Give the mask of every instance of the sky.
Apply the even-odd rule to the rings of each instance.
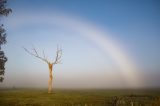
[[[157,0],[86,0],[8,0],[7,6],[11,8],[13,12],[6,18],[3,18],[3,23],[7,31],[7,44],[3,48],[8,58],[6,65],[5,76],[4,82],[0,84],[0,87],[40,87],[47,88],[49,73],[47,64],[40,60],[26,53],[23,48],[24,47],[31,51],[33,47],[37,49],[38,53],[43,56],[42,51],[44,51],[49,61],[54,61],[56,54],[57,45],[62,48],[63,53],[62,56],[62,63],[53,66],[53,87],[56,88],[146,88],[144,87],[151,88],[160,87],[159,81],[160,79],[160,23],[160,2]]]

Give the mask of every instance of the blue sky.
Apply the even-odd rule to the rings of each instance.
[[[45,50],[47,55],[51,58],[54,58],[57,43],[62,46],[63,52],[63,63],[55,66],[55,87],[83,87],[98,87],[102,88],[106,87],[120,87],[124,86],[127,87],[126,80],[119,70],[114,59],[105,52],[106,49],[101,50],[101,48],[91,40],[76,32],[74,28],[67,29],[67,28],[55,25],[50,23],[46,20],[52,18],[53,14],[58,16],[59,14],[64,16],[71,17],[81,23],[81,22],[90,26],[95,26],[108,33],[110,33],[103,36],[108,37],[118,44],[117,48],[123,51],[124,55],[127,55],[136,67],[138,67],[137,73],[143,78],[141,87],[155,87],[160,86],[157,80],[160,75],[160,37],[160,2],[156,0],[107,0],[35,0],[14,0],[8,2],[8,7],[11,7],[13,11],[4,21],[7,30],[8,38],[8,44],[4,48],[9,59],[7,64],[6,79],[3,86],[24,86],[23,82],[27,82],[26,86],[34,87],[37,83],[37,86],[45,86],[48,78],[48,73],[47,66],[34,57],[28,55],[22,48],[22,45],[30,49],[33,45],[40,51]],[[25,75],[31,79],[29,81],[24,79],[21,81],[17,81]],[[91,83],[94,79],[95,84]],[[79,82],[79,85],[75,82]],[[42,78],[43,80],[38,80]]]

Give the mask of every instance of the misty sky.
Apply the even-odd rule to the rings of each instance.
[[[11,8],[13,12],[6,18],[3,18],[3,23],[7,31],[7,44],[3,48],[8,58],[6,65],[5,79],[3,83],[0,83],[0,87],[47,87],[49,73],[47,64],[40,60],[26,53],[22,47],[26,47],[31,51],[33,46],[38,50],[39,54],[43,56],[42,51],[44,50],[50,61],[54,62],[57,44],[63,49],[62,64],[53,65],[53,75],[54,77],[53,84],[55,88],[113,88],[136,87],[160,87],[160,83],[158,82],[160,79],[160,16],[160,4],[159,0],[9,0],[7,6]]]

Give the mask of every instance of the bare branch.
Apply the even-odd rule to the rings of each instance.
[[[38,54],[35,48],[33,48],[33,50],[36,54],[38,57]]]
[[[60,61],[62,54],[62,49],[58,49],[60,48],[57,46],[57,49],[55,61],[54,60],[53,64],[57,64],[61,62],[61,59]]]
[[[40,56],[37,51],[33,46],[33,50],[32,48],[33,52],[31,52],[27,49],[24,47],[23,48],[25,51],[31,55],[36,57],[44,61],[48,64],[49,64],[49,63],[53,65],[53,64],[57,64],[61,63],[62,49],[58,49],[60,48],[57,46],[56,57],[54,62],[50,62],[48,61],[46,56],[44,52],[44,49],[42,53],[43,53],[43,56]]]
[[[43,52],[44,57],[39,56],[39,55],[36,49],[34,47],[33,50],[34,53],[30,52],[30,51],[23,47],[24,50],[31,55],[36,57],[48,63],[49,63],[45,56],[44,51]]]

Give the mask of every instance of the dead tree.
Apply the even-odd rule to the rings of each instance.
[[[48,61],[47,56],[46,58],[45,54],[43,50],[43,56],[40,56],[35,48],[31,49],[34,51],[32,52],[31,52],[25,48],[24,49],[25,51],[31,55],[36,57],[40,59],[48,64],[49,71],[49,75],[48,88],[48,93],[52,93],[52,89],[53,77],[52,72],[53,66],[56,64],[58,64],[62,61],[60,60],[62,55],[62,50],[58,48],[58,47],[57,45],[56,57],[54,61],[52,62]]]

